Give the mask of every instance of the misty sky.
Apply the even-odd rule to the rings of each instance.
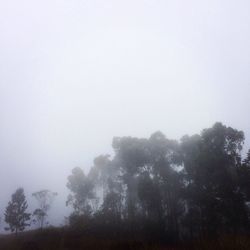
[[[19,186],[23,186],[29,199],[32,192],[47,188],[59,193],[54,208],[53,222],[59,223],[63,220],[65,200],[68,193],[66,187],[67,177],[73,167],[79,166],[87,171],[91,165],[93,158],[101,154],[112,153],[111,143],[113,136],[130,136],[146,137],[160,129],[168,138],[179,139],[182,135],[198,133],[204,128],[211,126],[217,121],[244,131],[246,136],[246,149],[250,145],[250,2],[246,0],[209,0],[205,1],[195,0],[158,0],[125,0],[102,1],[92,0],[0,0],[0,210],[6,206],[11,194]]]

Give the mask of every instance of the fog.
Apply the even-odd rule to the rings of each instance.
[[[247,150],[250,145],[249,123],[250,77],[250,62],[250,2],[241,0],[203,1],[115,1],[53,0],[33,1],[1,0],[0,5],[0,170],[0,202],[1,218],[12,193],[19,187],[23,187],[32,210],[35,206],[30,193],[46,188],[59,193],[50,212],[50,223],[56,225],[60,225],[71,210],[64,208],[68,191],[66,187],[67,178],[72,168],[79,166],[87,172],[93,163],[93,159],[100,154],[112,153],[112,137],[117,136],[127,136],[148,137],[154,132],[160,130],[169,138],[178,139],[185,134],[195,134],[218,121],[245,132],[246,141],[245,146]]]

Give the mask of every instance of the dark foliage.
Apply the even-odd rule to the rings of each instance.
[[[4,229],[9,230],[12,232],[15,232],[16,234],[20,231],[22,231],[29,225],[28,221],[30,220],[30,214],[26,212],[26,211],[28,207],[26,199],[24,193],[24,189],[20,188],[16,190],[16,191],[12,196],[11,200],[6,208],[5,213],[5,222],[10,226]]]
[[[119,137],[113,139],[114,156],[102,155],[96,158],[88,174],[80,168],[74,168],[68,179],[67,187],[71,190],[66,204],[73,207],[73,212],[68,218],[69,226],[65,228],[40,231],[35,237],[27,238],[28,242],[23,242],[23,249],[172,249],[249,249],[250,243],[249,236],[250,230],[249,226],[250,212],[249,208],[250,200],[250,150],[246,157],[242,157],[242,149],[244,142],[244,132],[216,123],[213,127],[204,130],[199,134],[191,136],[184,136],[178,141],[168,139],[160,132],[153,133],[149,138]],[[6,209],[6,220],[9,224],[12,231],[22,231],[25,227],[30,215],[25,212],[27,205],[22,188],[12,195],[11,201]],[[33,194],[39,202],[39,207],[34,213],[42,228],[52,201],[56,194],[47,190],[43,190]]]
[[[74,207],[74,212],[70,218],[70,225],[81,228],[86,228],[92,232],[104,234],[117,234],[136,235],[137,239],[152,241],[174,243],[186,239],[197,239],[203,237],[216,237],[220,234],[244,233],[249,231],[249,212],[248,203],[250,196],[250,152],[243,161],[241,154],[244,137],[243,132],[225,126],[217,122],[213,127],[203,130],[200,135],[184,136],[180,142],[168,139],[160,132],[156,132],[148,139],[142,139],[130,137],[114,138],[113,145],[115,154],[112,160],[109,155],[98,156],[94,161],[94,165],[87,176],[80,168],[74,169],[69,177],[67,187],[72,191],[67,202]]]

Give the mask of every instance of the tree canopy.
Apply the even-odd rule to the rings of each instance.
[[[71,192],[67,203],[73,206],[76,214],[86,215],[93,222],[103,221],[107,228],[111,228],[115,225],[122,225],[132,232],[137,231],[147,235],[175,240],[185,237],[196,237],[202,235],[216,235],[220,232],[232,232],[248,230],[249,226],[249,210],[248,203],[250,196],[250,152],[244,160],[241,153],[244,141],[244,133],[216,122],[211,128],[205,129],[199,134],[191,136],[183,136],[180,141],[170,140],[161,132],[154,133],[149,138],[121,137],[114,137],[112,145],[115,153],[112,159],[107,155],[103,155],[96,158],[93,166],[87,175],[79,168],[75,168],[69,177],[67,186]]]
[[[16,234],[20,231],[24,231],[25,227],[29,226],[30,214],[26,212],[28,205],[25,196],[23,188],[18,188],[12,195],[11,200],[6,208],[5,213],[5,222],[10,226],[5,228],[6,230],[10,230],[11,232],[15,232]]]

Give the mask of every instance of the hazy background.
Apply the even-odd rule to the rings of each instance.
[[[147,137],[156,130],[160,130],[170,138],[179,139],[182,135],[198,133],[204,128],[210,126],[217,121],[244,131],[246,136],[246,150],[250,144],[250,1],[244,0],[170,1],[128,0],[124,1],[66,0],[0,0],[0,213],[3,221],[3,210],[6,206],[11,194],[20,186],[24,187],[30,206],[30,212],[35,208],[30,193],[46,188],[59,193],[55,201],[50,218],[51,223],[57,225],[63,222],[63,216],[69,213],[65,208],[65,202],[68,191],[66,187],[67,177],[73,167],[79,166],[87,171],[91,165],[93,158],[103,153],[112,153],[111,143],[113,136],[130,136]]]

